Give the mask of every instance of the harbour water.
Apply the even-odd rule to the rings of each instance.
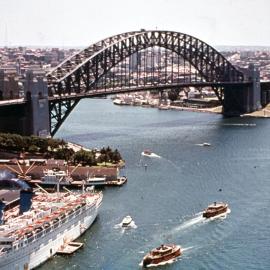
[[[154,269],[209,270],[256,269],[270,269],[270,169],[270,123],[269,119],[239,118],[224,119],[221,115],[203,113],[179,112],[137,107],[123,107],[113,105],[110,99],[94,99],[81,101],[55,136],[92,148],[107,146],[118,149],[126,161],[126,167],[121,173],[128,176],[128,183],[121,188],[105,188],[103,204],[96,222],[80,239],[86,246],[71,257],[56,257],[43,265],[38,269],[94,269],[118,270],[141,269],[139,264],[146,253],[153,248],[163,243],[171,243],[180,244],[184,251],[180,259],[174,263]],[[214,201],[224,201],[229,203],[231,213],[224,219],[205,221],[201,216],[201,211]],[[126,215],[131,215],[136,223],[134,228],[124,230],[117,226]],[[141,152],[145,149],[150,149],[162,158],[141,157]],[[211,143],[210,147],[199,146],[204,142]]]

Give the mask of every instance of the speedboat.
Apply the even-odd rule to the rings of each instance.
[[[160,158],[160,156],[154,153],[149,150],[145,150],[140,154],[143,156],[149,157],[153,157]]]
[[[123,218],[121,225],[123,226],[121,227],[126,227],[130,226],[132,221],[133,221],[132,217],[128,215],[129,216],[124,217],[124,220]]]
[[[205,142],[201,145],[206,146],[211,146],[211,144],[206,142]]]
[[[166,263],[180,256],[181,254],[181,247],[177,245],[173,244],[162,244],[162,245],[152,250],[144,256],[142,263],[143,267],[146,267],[152,265],[157,265],[162,263]]]
[[[214,203],[209,205],[207,208],[203,213],[203,217],[208,218],[214,217],[222,214],[227,212],[228,208],[228,204],[227,203],[219,202],[220,203],[215,202]]]
[[[153,153],[149,150],[144,150],[141,154],[144,156],[151,156]]]

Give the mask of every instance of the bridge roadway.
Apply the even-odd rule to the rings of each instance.
[[[90,92],[75,93],[60,95],[62,96],[56,95],[48,97],[48,101],[61,100],[75,100],[85,98],[97,97],[107,95],[112,95],[124,93],[137,92],[156,90],[177,89],[185,87],[214,87],[235,86],[239,86],[243,85],[247,86],[251,84],[251,82],[225,82],[221,83],[217,82],[216,83],[210,82],[199,82],[195,83],[187,83],[175,84],[167,85],[169,84],[159,85],[145,85],[140,87],[136,86],[132,86],[124,88],[122,87],[111,89],[107,88],[103,89],[93,90]],[[3,100],[0,101],[0,106],[11,106],[25,104],[26,100],[24,98],[15,99]],[[270,89],[270,81],[268,82],[261,82],[262,89],[267,88],[265,89]]]
[[[12,106],[16,105],[25,104],[26,102],[27,101],[23,98],[19,98],[21,99],[16,99],[4,100],[0,100],[0,106]]]
[[[75,100],[85,98],[97,97],[107,95],[111,95],[131,92],[148,91],[152,90],[156,90],[177,89],[185,87],[214,87],[233,86],[237,86],[246,85],[247,86],[251,84],[251,82],[215,82],[217,83],[209,82],[198,82],[193,84],[187,83],[175,84],[167,85],[169,84],[161,85],[145,85],[140,87],[136,86],[132,86],[124,88],[123,87],[119,88],[109,89],[109,88],[94,90],[87,92],[77,93],[65,94],[60,96],[56,95],[48,97],[48,101],[59,100]],[[17,105],[24,104],[27,102],[23,97],[18,99],[2,100],[0,102],[0,106],[12,106]],[[262,89],[266,88],[269,89],[270,87],[270,82],[270,81],[261,82]]]
[[[113,88],[115,89],[106,88],[94,90],[87,92],[82,91],[81,93],[75,93],[60,95],[55,95],[48,98],[49,101],[60,100],[79,100],[77,99],[96,97],[107,95],[112,95],[124,93],[144,91],[148,91],[153,90],[160,91],[170,89],[179,89],[185,87],[217,87],[236,86],[234,87],[246,85],[245,86],[251,85],[251,82],[198,82],[196,83],[190,83],[172,84],[168,85],[168,84],[136,86]]]
[[[215,82],[217,83],[209,82],[199,82],[195,83],[187,83],[175,84],[167,85],[169,84],[161,85],[145,85],[140,87],[136,86],[132,86],[124,88],[122,87],[111,89],[109,88],[93,90],[89,91],[90,92],[75,93],[60,95],[49,96],[48,99],[49,101],[60,100],[79,100],[77,99],[96,97],[107,95],[111,95],[131,92],[148,91],[152,90],[156,90],[177,89],[185,87],[212,87],[235,86],[239,86],[243,85],[247,86],[251,84],[251,82]],[[23,97],[19,99],[3,100],[0,101],[0,106],[11,106],[23,104],[27,103]],[[261,82],[262,89],[266,88],[269,89],[270,87],[270,81]]]

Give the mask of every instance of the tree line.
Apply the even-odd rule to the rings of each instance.
[[[31,156],[42,156],[43,158],[47,158],[62,159],[66,161],[75,165],[79,163],[83,165],[87,165],[91,166],[96,165],[99,163],[118,163],[122,158],[118,150],[117,149],[113,150],[109,147],[103,148],[100,150],[96,150],[96,149],[88,151],[82,149],[76,152],[71,148],[69,147],[67,142],[61,139],[46,138],[42,138],[37,136],[23,136],[16,134],[0,133],[0,151],[15,152],[20,153]]]

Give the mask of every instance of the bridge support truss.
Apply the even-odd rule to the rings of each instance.
[[[125,88],[130,87],[130,89],[147,85],[162,85],[167,86],[174,83],[187,83],[187,78],[191,86],[196,81],[211,83],[224,82],[240,82],[244,79],[243,74],[239,71],[218,52],[215,49],[204,42],[192,36],[181,33],[169,31],[143,31],[123,33],[103,40],[92,45],[66,60],[48,74],[47,74],[50,99],[51,134],[54,134],[68,115],[78,102],[63,102],[66,96],[76,95],[77,96],[83,95],[88,96],[112,94],[119,91],[119,88]],[[155,64],[154,48],[160,51],[160,47],[164,53],[163,60],[158,57],[157,64]],[[213,89],[219,100],[223,101],[223,90],[221,86]],[[136,76],[131,77],[131,65],[135,61],[137,65]],[[183,59],[184,65],[184,70],[179,68],[179,58]],[[186,72],[186,67],[189,68],[189,80]],[[138,69],[138,62],[140,62],[140,69]],[[138,58],[139,53],[141,57],[140,61]],[[149,63],[153,65],[149,69]],[[134,59],[127,61],[128,58]],[[190,72],[193,68],[194,73]],[[51,100],[56,97],[55,101]],[[115,69],[118,70],[115,74]],[[176,67],[176,74],[174,71]]]

